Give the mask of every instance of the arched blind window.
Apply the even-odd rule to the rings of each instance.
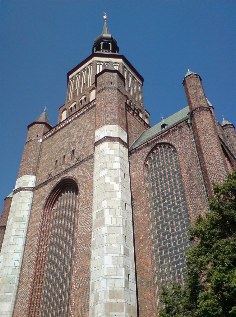
[[[147,176],[147,183],[152,226],[153,244],[155,252],[155,262],[158,284],[168,284],[174,282],[183,282],[183,274],[185,270],[185,249],[189,246],[188,233],[189,222],[188,217],[184,193],[178,160],[177,153],[174,147],[169,144],[158,144],[149,155],[146,162]]]
[[[41,226],[41,235],[38,256],[35,273],[34,287],[30,311],[30,316],[39,316],[43,317],[54,316],[63,317],[69,316],[70,304],[71,282],[72,279],[74,239],[77,214],[78,189],[76,183],[70,179],[62,181],[53,191],[47,201],[44,212],[43,219]]]

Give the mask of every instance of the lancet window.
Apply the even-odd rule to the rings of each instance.
[[[38,251],[38,256],[35,271],[34,287],[31,300],[30,316],[38,316],[42,317],[55,316],[70,316],[70,303],[72,282],[73,262],[73,257],[75,230],[77,219],[78,187],[72,179],[65,179],[54,189],[47,201],[42,220],[41,227],[40,243]]]
[[[146,166],[147,183],[149,198],[149,203],[151,214],[152,231],[153,239],[153,244],[155,252],[155,262],[157,278],[160,284],[168,285],[169,283],[178,282],[183,283],[184,274],[186,265],[185,252],[190,245],[188,235],[189,222],[185,197],[178,159],[177,153],[174,147],[169,144],[163,143],[156,146],[147,157]]]

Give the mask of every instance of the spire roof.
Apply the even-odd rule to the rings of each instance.
[[[224,116],[221,124],[222,126],[229,125],[234,125],[232,123],[225,119],[224,120]]]
[[[105,12],[103,16],[104,22],[104,24],[102,32],[103,35],[110,34],[108,30],[107,23],[107,15]]]
[[[51,125],[48,118],[46,113],[46,109],[44,109],[44,110],[34,122],[41,123],[45,123],[51,126]]]
[[[198,74],[194,72],[189,69],[188,70],[184,77],[185,78],[188,76],[193,74],[198,75]]]
[[[95,53],[119,53],[119,48],[117,44],[117,41],[112,36],[108,29],[107,22],[107,15],[105,12],[103,16],[104,22],[104,23],[101,35],[96,38],[93,45],[92,52]]]
[[[36,123],[45,124],[49,126],[50,128],[52,127],[51,123],[50,123],[46,113],[46,106],[44,110],[39,116],[38,116],[36,120],[34,120],[30,125],[29,123],[28,128],[35,124]]]

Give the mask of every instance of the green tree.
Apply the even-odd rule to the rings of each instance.
[[[186,317],[190,316],[197,317],[231,317],[236,316],[236,171],[233,174],[229,175],[224,184],[215,186],[215,197],[210,203],[210,212],[203,217],[199,217],[194,225],[190,230],[190,238],[193,242],[193,246],[188,252],[188,260],[186,280],[186,284],[184,288],[180,286],[173,286],[172,289],[164,289],[161,300],[162,303],[160,313],[160,317]]]

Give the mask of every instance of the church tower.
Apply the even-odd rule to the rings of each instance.
[[[133,226],[128,148],[141,133],[149,127],[149,113],[144,109],[142,92],[143,78],[123,55],[119,55],[118,43],[110,33],[107,26],[107,16],[104,14],[104,26],[101,35],[95,39],[91,55],[66,74],[68,83],[66,101],[59,110],[58,123],[55,127],[51,127],[44,111],[28,128],[28,134],[17,181],[12,200],[11,209],[2,248],[0,280],[7,287],[1,287],[0,315],[5,317],[18,316],[88,316],[92,317],[105,316],[116,316],[137,317],[137,304]]]

